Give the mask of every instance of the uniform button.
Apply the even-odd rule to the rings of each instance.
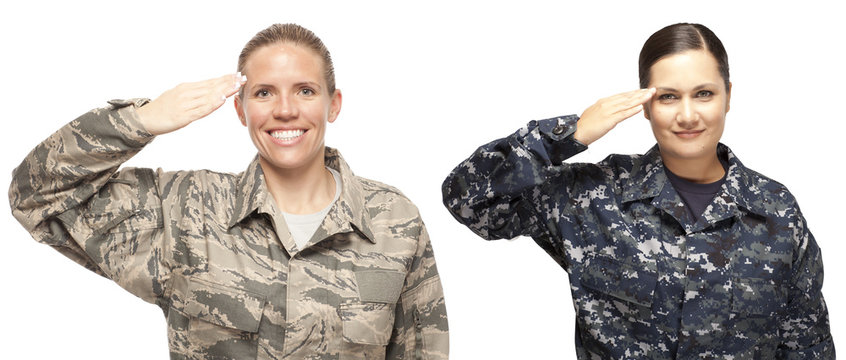
[[[556,135],[560,135],[566,131],[566,126],[565,126],[562,124],[558,124],[554,129],[553,127],[552,133]]]

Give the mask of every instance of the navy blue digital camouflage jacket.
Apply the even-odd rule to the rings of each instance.
[[[444,203],[456,219],[487,240],[530,236],[568,272],[574,301],[577,325],[576,348],[579,359],[835,359],[835,352],[830,332],[827,308],[822,296],[823,266],[820,251],[791,193],[781,184],[745,167],[725,145],[718,145],[718,155],[729,164],[725,184],[697,222],[667,178],[657,145],[644,155],[612,155],[597,164],[564,162],[587,147],[572,138],[578,117],[572,116],[534,121],[508,137],[483,145],[449,174],[442,187]]]

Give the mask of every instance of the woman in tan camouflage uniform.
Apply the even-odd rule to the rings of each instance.
[[[238,74],[177,86],[155,99],[112,100],[108,107],[92,110],[65,126],[36,147],[15,170],[9,194],[14,215],[35,238],[165,311],[171,359],[311,359],[448,358],[448,334],[444,298],[428,235],[415,206],[395,188],[354,175],[337,150],[323,146],[326,125],[336,120],[341,108],[342,93],[335,88],[333,66],[324,44],[310,31],[294,24],[274,25],[258,33],[244,48],[238,60]],[[240,122],[247,127],[259,154],[241,174],[216,173],[208,170],[167,172],[136,168],[118,168],[157,136],[177,130],[217,110],[233,95]]]

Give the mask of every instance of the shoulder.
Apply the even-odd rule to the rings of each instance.
[[[727,178],[727,185],[735,187],[735,191],[739,192],[742,196],[746,206],[752,210],[771,218],[782,218],[795,219],[799,214],[798,203],[794,196],[785,185],[752,169],[742,166],[739,176],[734,179]]]
[[[632,154],[611,154],[596,164],[579,164],[579,172],[582,177],[587,176],[598,179],[602,179],[606,182],[612,182],[616,183],[631,178],[633,173],[639,173],[639,170],[650,170],[651,164],[646,163],[644,155]]]
[[[224,193],[233,192],[238,182],[238,180],[241,174],[237,174],[213,171],[209,170],[193,170],[165,171],[158,169],[157,173],[159,181],[159,186],[164,194],[179,196],[188,194],[186,192],[198,190],[203,191],[210,191]]]
[[[365,207],[368,209],[372,216],[389,216],[393,218],[404,218],[415,221],[419,220],[419,211],[409,198],[404,195],[398,188],[375,180],[354,176],[354,180],[360,185],[363,193]]]
[[[612,169],[618,172],[620,171],[629,172],[633,170],[648,165],[645,163],[647,159],[645,155],[637,154],[611,154],[597,164],[601,167]]]
[[[239,189],[241,174],[237,174],[204,170],[188,170],[165,172],[158,169],[158,187],[162,200],[163,206],[168,210],[167,214],[174,219],[184,217],[192,217],[202,213],[221,224],[228,222],[228,217],[233,212],[238,196],[244,196]]]

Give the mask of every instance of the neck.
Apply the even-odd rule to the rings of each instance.
[[[696,183],[700,183],[704,184],[719,181],[725,175],[725,171],[715,152],[710,156],[693,159],[687,159],[675,158],[671,156],[667,156],[663,153],[661,154],[664,165],[674,174],[683,179]]]
[[[260,160],[267,187],[280,211],[291,214],[309,214],[318,212],[330,204],[334,198],[335,192],[334,178],[322,161],[313,163],[297,169],[281,169],[270,164],[263,159]],[[324,160],[321,155],[320,160]]]

